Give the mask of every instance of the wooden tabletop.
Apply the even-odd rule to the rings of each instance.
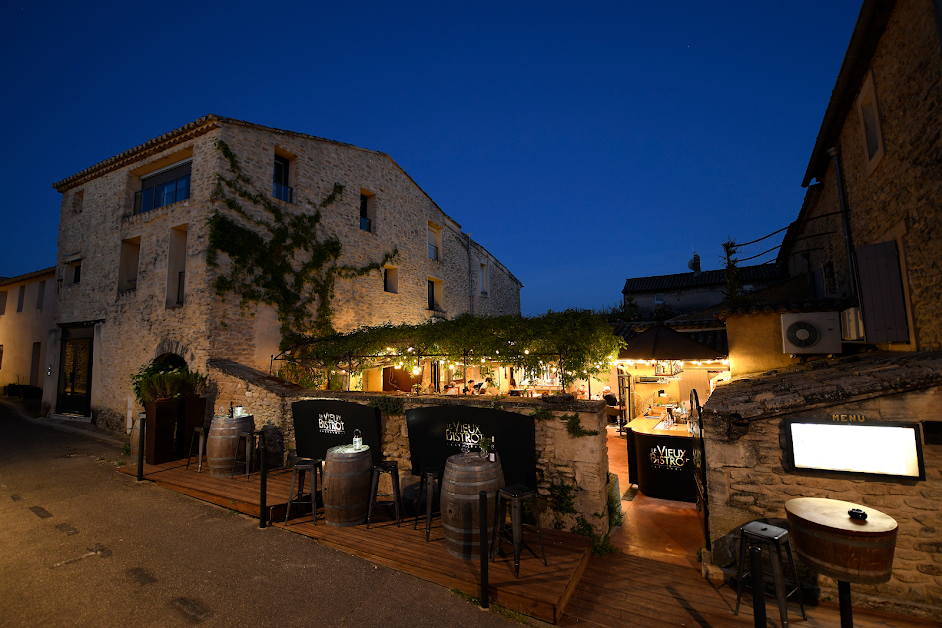
[[[861,505],[846,501],[821,498],[796,498],[785,502],[785,509],[787,513],[808,522],[827,528],[853,534],[867,535],[872,534],[881,534],[895,530],[897,526],[895,519],[871,507]],[[868,516],[866,520],[854,520],[848,514],[848,510],[853,508],[861,509],[866,512]]]
[[[690,438],[692,437],[688,429],[687,424],[675,424],[670,430],[660,429],[655,429],[656,425],[666,418],[666,415],[656,417],[647,417],[637,418],[629,422],[627,426],[637,433],[658,436],[664,436]]]

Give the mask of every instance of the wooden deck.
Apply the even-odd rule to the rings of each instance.
[[[284,517],[291,476],[290,471],[276,470],[268,476],[267,504],[270,517],[276,526],[314,539],[323,544],[368,560],[476,597],[480,595],[480,567],[478,562],[455,558],[446,552],[440,518],[434,517],[429,543],[425,539],[424,520],[415,531],[411,517],[398,528],[385,507],[377,510],[376,522],[367,530],[365,525],[338,528],[326,525],[321,517],[315,526],[309,515],[293,518],[285,526]],[[589,540],[570,533],[544,529],[544,543],[548,566],[525,550],[522,554],[519,579],[514,577],[512,553],[491,563],[489,570],[490,601],[549,623],[558,623],[591,556]],[[259,476],[253,473],[248,483],[243,475],[232,478],[212,478],[206,470],[197,474],[194,460],[187,471],[183,460],[159,465],[144,465],[145,479],[156,482],[160,486],[255,517],[259,516]],[[136,476],[136,465],[128,465],[119,471]],[[504,551],[512,549],[505,542]]]
[[[745,589],[739,616],[735,616],[736,589],[704,579],[697,570],[687,566],[667,563],[625,554],[616,554],[603,557],[593,557],[568,603],[559,625],[567,627],[602,628],[660,628],[664,626],[684,626],[702,628],[750,628],[754,625],[750,591]],[[854,608],[854,624],[856,628],[921,628],[938,627],[940,623],[893,614]],[[819,628],[840,628],[839,608],[836,602],[821,603],[816,606],[806,606],[808,621],[802,620],[797,603],[789,601],[789,625]],[[781,623],[777,603],[773,597],[766,597],[766,608],[769,625],[779,627]]]

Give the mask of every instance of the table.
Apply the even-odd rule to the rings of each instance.
[[[796,498],[785,503],[786,514],[791,525],[791,536],[802,559],[820,573],[838,580],[841,621],[842,628],[851,628],[853,624],[850,590],[850,583],[876,584],[888,581],[891,576],[898,526],[893,518],[875,509],[844,501],[820,498]],[[867,513],[867,519],[854,519],[848,513],[853,508]]]
[[[686,424],[676,424],[666,430],[661,424],[663,417],[644,417],[630,421],[627,425],[627,442],[630,482],[637,484],[643,494],[654,497],[695,503],[696,497],[692,451],[693,439]]]
[[[452,555],[463,559],[472,560],[480,558],[480,491],[486,492],[487,502],[487,519],[489,526],[486,531],[485,544],[494,535],[493,523],[498,491],[505,485],[500,457],[493,463],[475,452],[452,455],[447,460],[442,481],[441,496],[441,508],[446,550]]]

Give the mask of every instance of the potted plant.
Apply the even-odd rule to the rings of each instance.
[[[142,367],[132,378],[132,386],[139,402],[145,407],[146,415],[145,444],[145,460],[150,464],[160,464],[183,456],[193,429],[203,423],[206,410],[206,399],[199,396],[210,386],[208,377],[196,371],[191,371],[184,366],[174,368],[159,362],[152,362]]]

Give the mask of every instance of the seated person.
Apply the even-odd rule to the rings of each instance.
[[[618,405],[618,401],[616,396],[612,392],[611,388],[609,386],[605,386],[602,391],[601,398],[605,401],[606,405],[614,407]]]
[[[578,387],[573,393],[574,397],[577,399],[587,399],[586,386],[583,384]]]
[[[485,381],[481,386],[479,390],[479,394],[488,395],[495,395],[499,393],[499,389],[492,383],[492,378],[488,377]]]
[[[474,381],[473,379],[469,379],[465,387],[464,388],[464,394],[475,394]]]
[[[445,395],[458,395],[459,391],[458,387],[452,382],[447,384],[445,388]]]

